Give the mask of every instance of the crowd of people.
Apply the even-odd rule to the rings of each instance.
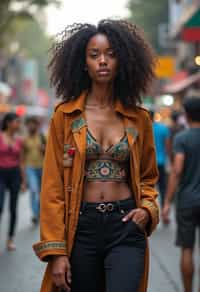
[[[173,162],[173,142],[176,134],[181,131],[188,127],[186,119],[184,114],[182,110],[178,111],[176,110],[172,111],[167,123],[163,121],[157,120],[156,116],[156,112],[150,109],[150,114],[152,119],[153,125],[154,140],[155,144],[157,165],[159,172],[159,178],[157,183],[159,192],[159,200],[161,208],[163,208],[165,199],[165,195],[167,186],[168,178],[168,173],[170,172]],[[166,220],[162,223],[167,224]]]
[[[24,192],[28,188],[30,191],[30,204],[32,212],[32,217],[31,219],[33,224],[37,224],[39,221],[39,197],[41,181],[43,159],[46,141],[45,136],[40,131],[40,124],[38,119],[34,116],[28,117],[23,124],[21,119],[17,114],[10,112],[5,115],[1,122],[0,143],[0,220],[1,220],[6,196],[9,195],[9,219],[7,241],[6,245],[8,250],[12,251],[16,249],[14,242],[14,237],[16,229],[17,213],[20,191]]]
[[[183,105],[187,123],[186,127],[180,122],[179,118],[181,114],[177,112],[172,112],[172,128],[167,128],[165,124],[154,122],[153,125],[158,166],[160,173],[160,177],[158,181],[158,185],[160,197],[161,213],[164,225],[168,225],[170,221],[170,213],[171,203],[175,201],[176,212],[176,244],[181,250],[180,269],[182,276],[184,292],[193,292],[193,281],[195,269],[194,258],[194,249],[197,242],[197,229],[200,233],[200,155],[199,151],[200,147],[200,98],[191,97],[186,99]],[[166,172],[167,167],[171,171]],[[173,199],[175,195],[175,200]]]

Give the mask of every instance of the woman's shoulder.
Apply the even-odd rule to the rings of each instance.
[[[63,114],[65,114],[69,115],[75,111],[77,109],[76,106],[75,106],[73,101],[68,101],[70,102],[64,101],[63,101],[59,102],[59,103],[55,105],[54,110],[53,116],[63,116]]]
[[[152,120],[150,114],[150,112],[144,107],[140,105],[138,106],[136,106],[133,111],[132,121],[133,123],[138,129],[141,132],[145,131],[151,127],[152,127]]]
[[[53,124],[57,130],[62,132],[63,130],[63,128],[68,128],[70,125],[71,121],[69,109],[68,103],[64,101],[63,101],[59,103],[54,107],[54,111],[52,115],[51,120]]]
[[[65,109],[67,105],[67,102],[65,101],[61,101],[57,103],[54,108],[54,112],[60,111],[64,111],[62,110]]]
[[[63,123],[63,118],[64,118],[63,114],[65,111],[65,107],[66,109],[67,103],[65,101],[61,101],[63,102],[60,102],[54,106],[54,110],[52,114],[52,120],[57,124]]]
[[[150,111],[145,107],[141,105],[138,105],[136,108],[136,112],[139,118],[143,120],[144,118],[144,121],[151,120],[151,118]]]

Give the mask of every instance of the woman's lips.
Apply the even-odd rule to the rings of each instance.
[[[102,69],[97,71],[98,75],[105,76],[110,74],[110,70],[106,69]]]

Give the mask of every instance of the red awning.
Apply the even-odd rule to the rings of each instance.
[[[200,82],[200,73],[196,73],[184,78],[181,80],[172,82],[164,86],[163,91],[166,93],[171,93],[171,94],[180,92],[187,88],[193,84],[197,82]]]
[[[181,33],[181,35],[182,39],[186,42],[200,42],[200,27],[195,27],[197,28],[184,28]]]
[[[186,41],[190,42],[197,41],[198,41],[199,37],[199,33],[200,21],[199,14],[200,16],[200,3],[195,3],[186,5],[181,16],[177,22],[171,29],[170,36],[173,38],[182,38]],[[192,32],[193,35],[191,40],[190,35],[191,31],[190,30],[191,28],[194,29]],[[183,31],[186,29],[185,33]]]

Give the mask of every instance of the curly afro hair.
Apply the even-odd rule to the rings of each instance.
[[[141,96],[147,93],[149,86],[154,78],[155,56],[151,46],[145,40],[142,33],[138,27],[129,22],[122,20],[108,20],[101,20],[97,26],[86,24],[74,24],[69,26],[59,35],[60,39],[56,42],[52,48],[52,57],[49,64],[51,85],[55,87],[57,97],[60,97],[67,102],[78,97],[84,90],[90,90],[92,81],[85,69],[86,63],[86,48],[89,40],[98,33],[106,35],[113,49],[118,60],[118,71],[114,83],[114,99],[119,98],[124,106],[134,106],[141,101]]]

